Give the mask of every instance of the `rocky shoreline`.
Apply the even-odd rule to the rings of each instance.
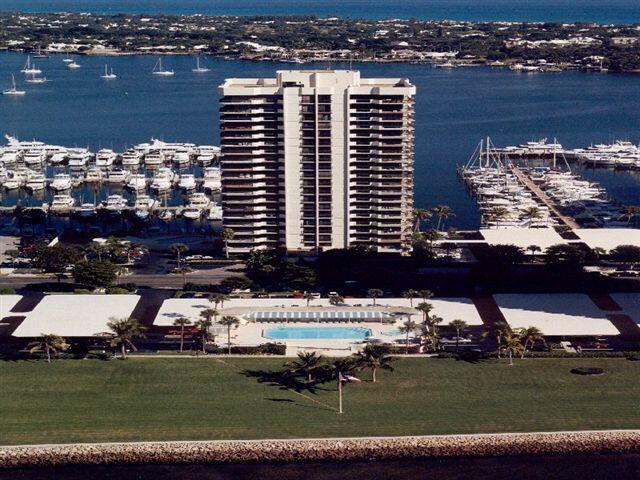
[[[458,435],[406,437],[349,438],[337,439],[296,439],[232,441],[188,441],[46,445],[0,447],[0,468],[39,467],[78,465],[222,463],[304,462],[327,461],[379,460],[424,458],[535,455],[578,453],[640,453],[640,430],[625,430],[621,431],[603,431]]]

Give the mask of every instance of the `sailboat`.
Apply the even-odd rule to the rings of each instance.
[[[105,66],[105,70],[103,75],[101,75],[101,78],[106,79],[116,79],[117,77],[118,76],[113,73],[113,67],[109,72],[106,63]]]
[[[22,90],[17,90],[16,85],[15,78],[13,74],[12,75],[12,88],[4,90],[2,91],[3,95],[21,96],[26,94],[26,91]]]
[[[210,71],[210,69],[205,67],[201,67],[200,64],[200,57],[196,57],[197,61],[197,65],[196,68],[192,69],[193,72],[198,73],[205,73]]]
[[[31,65],[31,57],[29,56],[28,55],[26,63],[24,67],[21,71],[23,73],[27,75],[34,74],[38,74],[42,73],[41,70],[36,67],[35,63]]]
[[[70,57],[68,52],[67,52],[66,56],[63,60],[64,63],[72,63],[73,61],[74,60]]]
[[[162,76],[173,76],[175,71],[171,70],[163,70],[162,63],[162,58],[160,57],[156,63],[152,72],[153,75]]]
[[[35,74],[31,74],[31,76],[26,79],[25,82],[31,84],[43,84],[47,82],[48,81],[46,77],[39,77]]]
[[[41,49],[42,48],[38,48],[35,54],[34,53],[34,58],[49,58],[49,56],[47,53],[43,53]]]

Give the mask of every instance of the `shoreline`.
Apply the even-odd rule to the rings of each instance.
[[[621,454],[640,453],[640,430],[598,430],[586,431],[474,434],[394,437],[280,439],[207,441],[130,442],[0,446],[0,469],[28,467],[42,467],[84,465],[147,464],[250,464],[261,463],[308,462],[442,458],[459,458],[588,453],[614,453]]]

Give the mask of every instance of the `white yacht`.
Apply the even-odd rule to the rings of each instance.
[[[120,213],[126,208],[128,203],[126,199],[122,196],[117,194],[113,194],[108,196],[106,200],[102,204],[105,209],[111,213]]]
[[[25,185],[26,189],[32,192],[41,191],[45,189],[46,183],[46,179],[43,173],[32,173],[29,177]]]
[[[12,73],[12,87],[8,89],[3,90],[3,95],[14,96],[22,96],[26,94],[26,91],[17,89],[14,75]]]
[[[148,180],[144,173],[136,173],[131,175],[127,183],[126,182],[126,187],[132,190],[137,192],[146,190]]]
[[[68,154],[65,152],[59,152],[52,154],[52,155],[49,160],[49,162],[53,165],[60,165],[64,163],[68,158]]]
[[[5,147],[1,156],[0,157],[0,161],[4,166],[12,165],[22,158],[22,153],[15,148],[11,147]]]
[[[207,167],[204,169],[203,182],[203,186],[206,191],[217,192],[221,190],[221,169],[217,166],[212,167]]]
[[[123,153],[122,158],[122,165],[126,167],[135,167],[139,166],[143,155],[138,151],[131,149]]]
[[[63,58],[63,62],[69,64],[67,63],[72,63],[74,60],[70,57],[68,51],[65,58]]]
[[[211,202],[210,199],[203,193],[199,192],[192,194],[189,198],[189,202],[188,206],[183,209],[182,213],[183,217],[190,220],[196,220],[202,217],[205,210],[210,206]]]
[[[49,207],[50,210],[54,212],[68,212],[74,208],[75,200],[69,195],[64,194],[60,195],[54,195],[54,196]]]
[[[46,154],[44,150],[40,149],[36,149],[32,150],[29,150],[24,154],[23,159],[24,163],[29,167],[36,167],[41,166],[46,159]]]
[[[63,173],[55,174],[50,185],[50,188],[55,191],[63,191],[68,190],[72,188],[72,180],[70,175]]]
[[[170,168],[162,167],[156,171],[151,184],[151,189],[161,192],[162,191],[166,191],[172,188],[175,181],[175,174]]]
[[[74,61],[70,62],[72,63],[67,63],[67,67],[70,69],[79,69],[81,66],[77,63]]]
[[[36,67],[35,63],[31,64],[31,57],[29,56],[28,55],[27,60],[25,65],[21,71],[21,73],[23,73],[26,75],[33,75],[42,74],[41,70]]]
[[[135,204],[135,214],[139,219],[144,220],[148,218],[151,210],[155,208],[158,202],[156,200],[145,194],[137,196]]]
[[[96,215],[97,211],[96,210],[96,206],[92,203],[84,203],[75,209],[75,212],[79,217],[84,218],[88,218],[93,216]]]
[[[22,187],[26,184],[26,179],[22,176],[18,174],[14,171],[8,170],[6,173],[6,177],[3,182],[3,187],[7,190],[13,190],[18,189]]]
[[[172,70],[164,70],[162,66],[162,58],[160,57],[156,63],[152,72],[153,75],[160,76],[173,76],[175,72]]]
[[[82,148],[74,148],[69,150],[69,159],[68,164],[71,169],[83,169],[87,167],[92,156],[88,149]]]
[[[180,168],[186,167],[190,164],[191,158],[188,149],[180,149],[176,150],[173,156],[172,161],[174,163]]]
[[[113,73],[113,69],[112,67],[109,71],[107,63],[106,65],[105,63],[105,68],[104,73],[105,74],[101,75],[101,78],[109,80],[118,78],[117,77],[117,75]]]
[[[197,61],[196,68],[195,68],[191,70],[195,73],[205,73],[210,71],[210,69],[205,67],[201,66],[200,62],[200,58],[199,55],[196,59]]]
[[[202,165],[207,165],[211,163],[219,157],[220,153],[220,147],[214,146],[198,146],[197,159],[198,163]]]
[[[166,222],[170,221],[174,218],[174,214],[171,210],[165,209],[160,212],[158,216],[161,220]]]
[[[115,169],[107,172],[107,182],[115,184],[122,184],[126,183],[129,179],[131,172],[125,170]]]
[[[155,150],[150,152],[146,153],[144,158],[145,166],[149,168],[156,168],[165,164],[165,155],[159,151]]]
[[[109,149],[100,149],[96,155],[96,162],[95,160],[96,167],[105,169],[111,167],[114,163],[117,157],[117,155],[113,150]]]
[[[85,182],[90,183],[98,183],[103,181],[105,175],[103,171],[97,166],[91,167],[86,171],[85,176]]]
[[[196,188],[196,183],[195,176],[192,174],[181,174],[179,179],[178,186],[180,189],[187,190],[192,190]]]
[[[211,208],[210,208],[208,216],[208,220],[213,221],[221,221],[223,212],[222,207],[219,203],[212,202]]]

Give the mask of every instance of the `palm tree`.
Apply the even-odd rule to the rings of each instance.
[[[406,320],[399,328],[399,331],[406,334],[405,352],[408,354],[409,348],[409,334],[413,332],[414,332],[417,327],[417,325],[414,321],[409,319],[410,320]]]
[[[521,341],[523,346],[521,357],[524,358],[527,348],[533,348],[537,342],[541,342],[545,343],[544,335],[538,328],[532,326],[523,329],[519,332]]]
[[[418,298],[419,294],[417,290],[411,289],[410,289],[403,292],[403,297],[410,300],[410,307],[413,308],[413,302],[414,298]]]
[[[176,255],[176,258],[177,268],[180,268],[181,264],[181,257],[183,253],[188,252],[189,248],[186,244],[182,243],[174,243],[169,247],[171,252],[175,255]]]
[[[184,340],[184,332],[185,326],[190,325],[191,321],[187,318],[185,317],[181,317],[176,319],[173,323],[174,326],[180,327],[181,331],[180,336],[180,352],[183,352]]]
[[[539,207],[535,206],[532,206],[527,208],[522,211],[521,216],[522,217],[531,221],[542,217],[542,213]]]
[[[107,334],[110,339],[111,346],[115,347],[120,344],[121,350],[121,358],[126,360],[126,350],[127,346],[131,348],[135,351],[137,349],[133,343],[133,339],[138,338],[144,338],[144,331],[147,329],[139,323],[136,319],[131,319],[123,318],[119,319],[112,317],[106,326],[111,330]]]
[[[19,251],[16,249],[9,249],[5,251],[5,255],[10,259],[12,266],[12,268],[15,268],[15,263],[16,259],[19,255]]]
[[[535,245],[531,245],[526,248],[527,251],[531,252],[532,255],[534,255],[538,252],[541,252],[541,248],[539,246]]]
[[[523,350],[523,346],[521,340],[517,334],[510,332],[504,339],[504,347],[505,351],[508,355],[509,359],[509,365],[512,366],[513,364],[513,356],[521,354]]]
[[[461,332],[463,332],[467,327],[468,329],[468,324],[463,320],[459,319],[455,319],[448,323],[452,327],[456,330],[456,351],[458,350],[459,346],[459,339]]]
[[[434,348],[437,348],[439,336],[438,331],[438,325],[443,322],[443,318],[435,315],[427,318],[425,324],[431,329]]]
[[[372,372],[372,382],[375,383],[377,382],[376,374],[379,369],[393,371],[393,367],[391,365],[393,358],[388,355],[389,351],[388,347],[381,345],[372,345],[370,344],[365,346],[362,350],[355,355],[358,366],[362,369],[370,369]]]
[[[332,295],[329,300],[331,305],[336,306],[343,305],[344,303],[344,299],[342,296],[338,295]]]
[[[215,320],[215,319],[219,313],[217,310],[209,308],[205,309],[200,312],[200,317],[201,317],[209,321],[211,321]]]
[[[227,327],[228,353],[231,354],[231,328],[237,328],[240,322],[237,317],[231,316],[224,316],[219,322],[219,324]]]
[[[57,335],[53,334],[41,334],[38,341],[30,345],[30,353],[44,350],[46,355],[47,362],[51,364],[51,354],[54,353],[54,354],[61,350],[66,350],[68,346],[63,338]]]
[[[373,306],[376,306],[376,299],[382,296],[384,292],[380,289],[375,288],[373,289],[369,289],[367,292],[368,297],[372,298],[373,300]]]
[[[432,217],[432,212],[428,210],[424,209],[417,208],[413,210],[414,221],[415,219],[414,230],[416,232],[420,232],[421,222],[428,220]]]
[[[423,299],[424,302],[433,297],[433,292],[427,289],[421,289],[423,290],[419,290],[418,293],[419,297]]]
[[[311,292],[305,292],[302,297],[305,301],[306,299],[306,306],[309,307],[310,301],[316,298],[315,297]]]
[[[490,210],[488,214],[490,220],[496,221],[496,226],[498,229],[500,225],[500,221],[505,219],[510,213],[508,209],[504,207],[495,207]]]
[[[640,219],[640,206],[633,206],[625,206],[621,208],[620,212],[621,214],[619,218],[622,219],[626,219],[627,223],[631,223],[632,220],[635,219],[637,224],[638,217]]]
[[[443,226],[443,220],[447,219],[455,215],[453,211],[449,206],[445,205],[438,205],[432,209],[432,213],[438,217],[438,221],[436,226],[436,230],[439,231],[441,230],[441,226]]]
[[[208,340],[212,337],[209,332],[209,329],[212,325],[211,317],[210,319],[207,314],[204,318],[195,322],[195,326],[200,330],[201,338],[201,345],[202,353],[206,353],[206,344]],[[215,310],[208,309],[202,311],[201,315],[209,310],[215,312]]]
[[[225,301],[229,299],[229,296],[225,294],[220,293],[216,293],[208,296],[208,300],[211,304],[212,302],[217,310],[219,304],[222,309]]]
[[[221,233],[221,238],[224,243],[225,256],[228,260],[229,256],[229,251],[228,244],[235,236],[235,232],[230,228],[224,228],[222,232]]]
[[[319,366],[323,360],[323,357],[315,352],[300,351],[297,355],[298,359],[285,365],[285,367],[289,368],[292,373],[299,373],[305,376],[309,384],[313,381],[313,373]]]
[[[511,334],[511,329],[506,322],[500,321],[501,322],[496,322],[494,330],[494,337],[496,341],[497,345],[497,355],[499,359],[501,356],[502,345],[505,340],[505,338]]]
[[[421,303],[417,305],[416,310],[417,310],[423,313],[423,323],[427,322],[429,317],[429,313],[433,310],[433,306],[431,303],[427,302],[421,302]]]
[[[182,276],[183,282],[183,287],[185,287],[187,282],[186,275],[194,271],[191,268],[187,267],[180,267],[175,270],[175,273],[179,274]]]

